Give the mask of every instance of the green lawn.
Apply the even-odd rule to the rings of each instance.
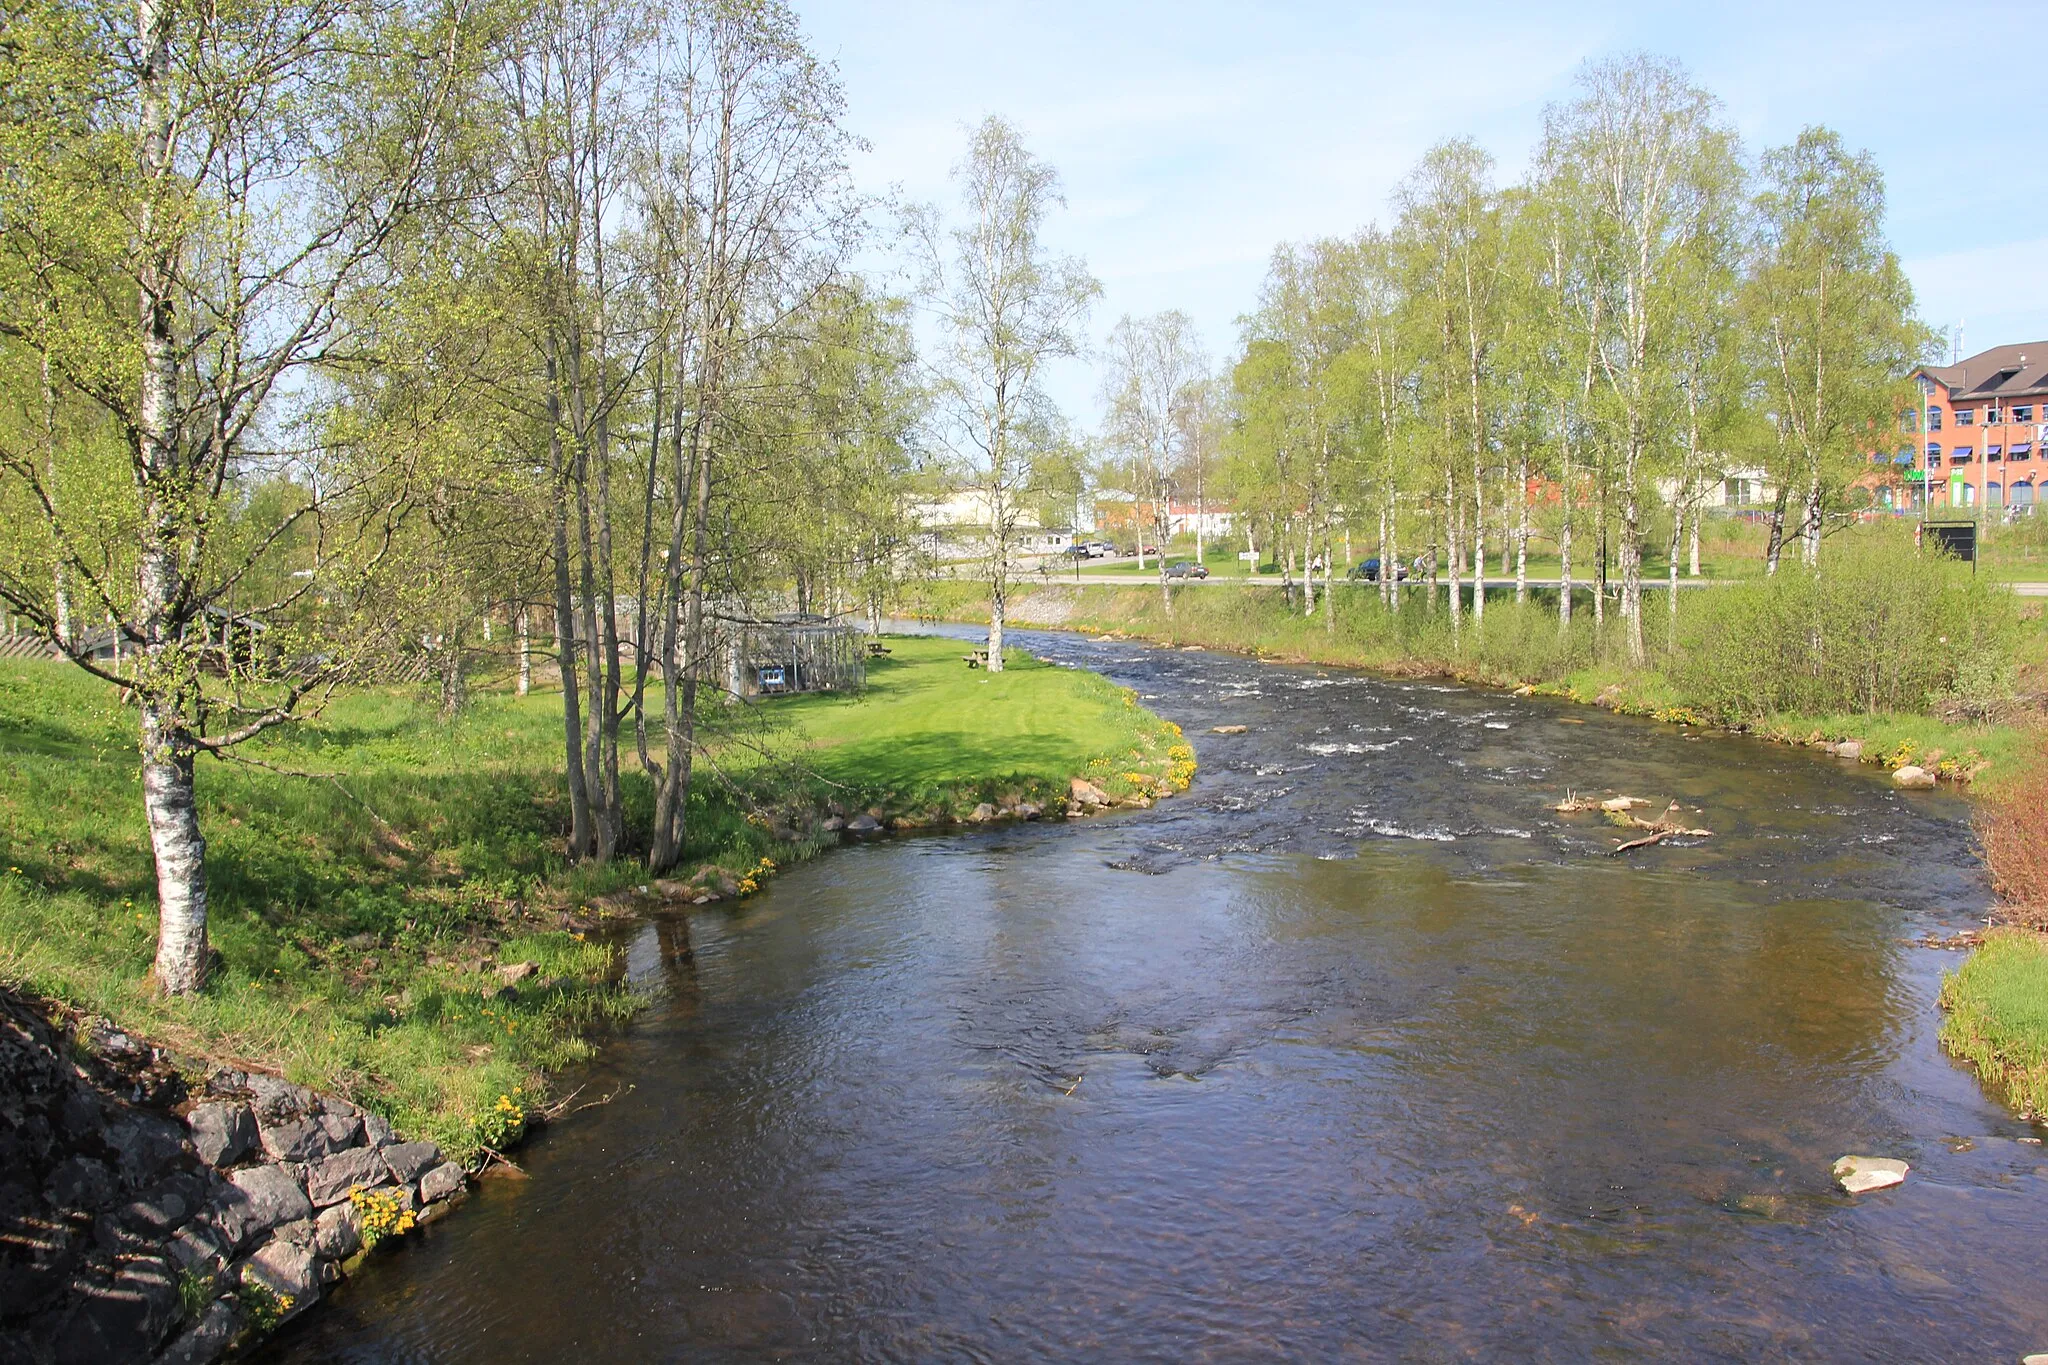
[[[1948,1051],[1967,1060],[2024,1116],[2048,1117],[2048,938],[2021,929],[1994,931],[1964,965],[1944,982],[1940,1003],[1947,1014],[1939,1036]]]
[[[1119,793],[1128,787],[1119,776],[1137,758],[1162,758],[1169,728],[1135,703],[1134,695],[1093,674],[1044,664],[1021,649],[1007,649],[1002,673],[967,667],[963,657],[979,645],[952,639],[893,637],[886,642],[891,654],[870,661],[867,690],[857,696],[818,694],[772,700],[765,709],[813,746],[802,751],[802,762],[822,777],[901,804],[962,806],[1027,787],[1043,796],[1064,787],[1072,775],[1091,775]]]
[[[211,881],[211,935],[221,959],[199,998],[166,1000],[147,986],[156,929],[153,869],[141,816],[134,714],[107,688],[63,664],[0,661],[0,981],[97,1014],[196,1057],[238,1059],[359,1100],[459,1155],[504,1139],[499,1096],[529,1107],[543,1098],[548,1073],[588,1055],[590,1027],[631,1012],[590,900],[647,880],[631,858],[594,870],[565,863],[560,695],[480,692],[457,720],[443,721],[421,691],[385,688],[344,695],[319,719],[251,747],[249,756],[317,778],[204,759],[196,780]],[[691,799],[686,866],[716,864],[739,877],[826,847],[814,824],[824,801],[847,799],[934,824],[1005,796],[1055,798],[1072,775],[1089,774],[1117,795],[1174,769],[1179,735],[1101,677],[1043,665],[1017,651],[1001,676],[965,667],[959,641],[899,639],[875,666],[865,695],[780,698],[742,712],[707,703],[713,747]],[[631,771],[623,784],[630,828],[645,828],[652,802],[648,779]],[[505,1000],[494,966],[524,960],[540,969]]]

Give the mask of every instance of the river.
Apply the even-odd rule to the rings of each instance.
[[[2048,1345],[2048,1154],[1935,1045],[1939,976],[1961,959],[1917,940],[1974,924],[1989,900],[1958,799],[1891,790],[1878,772],[1818,754],[1463,687],[1024,632],[1012,643],[1132,686],[1195,739],[1202,767],[1190,791],[1147,812],[871,842],[789,869],[756,898],[648,922],[628,943],[629,971],[653,1004],[578,1082],[616,1099],[551,1129],[521,1152],[530,1179],[490,1179],[459,1214],[369,1264],[264,1353],[268,1362],[1764,1359],[2010,1360]],[[1568,788],[1676,801],[1715,835],[1610,858],[1610,828],[1548,810]],[[1832,1190],[1828,1165],[1845,1152],[1907,1158],[1907,1184],[1853,1200]]]

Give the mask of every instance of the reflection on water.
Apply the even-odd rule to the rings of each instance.
[[[870,844],[789,871],[752,903],[654,920],[627,943],[628,969],[656,1003],[588,1078],[589,1094],[620,1092],[527,1148],[528,1181],[490,1181],[462,1214],[373,1265],[267,1355],[277,1361],[1416,1358],[2005,1359],[2048,1346],[2048,1156],[1935,1049],[1932,998],[1947,958],[1902,940],[1979,914],[1985,895],[1956,802],[1901,794],[1831,759],[1494,694],[1058,637],[1025,636],[1027,647],[1137,686],[1194,735],[1204,766],[1192,791],[1147,813]],[[1607,828],[1547,810],[1568,787],[1677,801],[1717,834],[1612,860]],[[1828,1163],[1849,1151],[1907,1157],[1909,1184],[1853,1203],[1830,1190]]]

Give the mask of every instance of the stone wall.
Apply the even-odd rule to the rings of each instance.
[[[365,1191],[398,1229],[444,1214],[466,1189],[466,1174],[430,1143],[405,1141],[377,1116],[269,1075],[213,1068],[193,1095],[188,1079],[200,1070],[101,1023],[70,1036],[33,1003],[0,990],[0,1359],[35,1363],[209,1362],[259,1331],[306,1310],[363,1252]]]

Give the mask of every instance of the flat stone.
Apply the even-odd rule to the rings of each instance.
[[[172,1258],[181,1270],[194,1271],[202,1267],[218,1268],[225,1263],[229,1250],[219,1235],[206,1224],[194,1222],[181,1229],[168,1243],[168,1249]]]
[[[463,1169],[455,1163],[448,1162],[431,1169],[419,1179],[419,1192],[421,1200],[431,1203],[441,1200],[461,1191],[465,1187],[466,1181]]]
[[[389,1182],[392,1178],[377,1148],[362,1147],[338,1153],[309,1167],[306,1182],[306,1193],[313,1207],[324,1208],[347,1200],[352,1189],[359,1187],[375,1187]]]
[[[276,1166],[253,1166],[234,1171],[229,1178],[235,1192],[247,1203],[249,1228],[256,1233],[313,1216],[313,1208],[305,1193],[289,1174]]]
[[[337,1151],[358,1146],[363,1142],[364,1124],[360,1117],[353,1115],[340,1115],[329,1113],[320,1116],[318,1122],[326,1134],[332,1148]]]
[[[231,1298],[218,1298],[209,1304],[196,1323],[172,1343],[156,1360],[154,1365],[210,1365],[219,1359],[244,1326],[244,1319],[239,1304]]]
[[[256,1147],[258,1136],[254,1118],[245,1102],[207,1102],[195,1107],[187,1117],[186,1125],[195,1149],[202,1160],[217,1168],[229,1167],[240,1161]]]
[[[264,1152],[272,1162],[290,1161],[309,1162],[329,1155],[336,1147],[319,1120],[308,1118],[299,1118],[274,1123],[259,1123],[259,1139]]]
[[[1903,1184],[1910,1169],[1909,1164],[1899,1159],[1846,1155],[1834,1162],[1832,1172],[1838,1184],[1848,1193],[1856,1194]]]
[[[442,1155],[439,1148],[431,1142],[397,1143],[383,1149],[381,1154],[396,1181],[402,1184],[408,1184],[433,1167],[441,1163]]]
[[[314,1110],[316,1099],[312,1092],[278,1077],[253,1071],[247,1075],[246,1082],[258,1119],[275,1122],[302,1116]]]
[[[1239,724],[1211,726],[1211,733],[1222,735],[1240,735],[1248,733],[1248,726]]]
[[[314,1248],[274,1239],[259,1248],[241,1265],[240,1276],[242,1283],[260,1283],[280,1299],[290,1298],[289,1310],[300,1308],[313,1301],[320,1293],[319,1260]]]
[[[352,1203],[345,1202],[323,1210],[315,1221],[314,1249],[323,1257],[338,1261],[352,1256],[362,1246],[362,1222],[360,1213]]]

